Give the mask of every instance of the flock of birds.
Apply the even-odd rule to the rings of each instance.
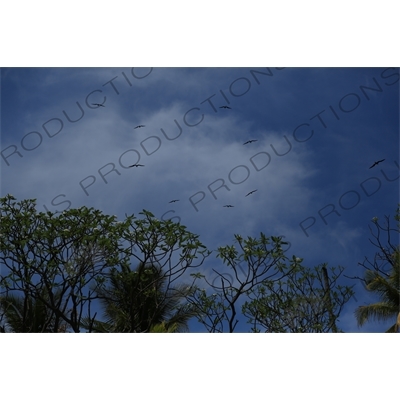
[[[242,144],[245,145],[250,144],[254,142],[257,142],[257,140],[254,139],[250,140],[249,140]],[[245,197],[246,197],[258,191],[256,190],[258,189],[254,190],[253,190],[246,194]],[[233,208],[234,206],[230,204],[226,204],[228,205],[224,205],[223,207],[229,208]],[[231,109],[231,107],[227,106],[222,106],[218,108],[225,109]]]
[[[370,169],[374,167],[385,160],[386,159],[382,159],[382,160],[375,161],[369,168]],[[242,145],[252,144],[250,143],[257,142],[257,140],[253,139],[252,139],[247,141]],[[140,164],[134,164],[129,166],[129,168],[136,167],[144,167],[144,165]],[[245,197],[246,197],[258,191],[255,189],[246,194]],[[92,103],[92,105],[94,105],[98,107],[106,107],[102,104],[96,103]],[[139,125],[135,127],[133,129],[137,129],[145,127],[145,125]],[[222,206],[228,208],[233,208],[234,206],[230,204],[229,204]],[[220,109],[231,109],[231,107],[227,106],[221,106]],[[169,201],[169,203],[174,203],[179,201],[179,199],[176,199]]]
[[[128,166],[129,168],[136,167],[144,167],[144,165],[142,164],[137,164],[138,163]],[[250,140],[249,140],[242,144],[245,145],[250,144],[254,142],[257,142],[257,140],[254,139]],[[246,197],[258,191],[256,190],[258,189],[254,190],[253,190],[246,194],[245,197]],[[96,103],[92,103],[92,105],[94,105],[98,107],[106,107],[102,104]],[[231,109],[231,107],[227,106],[222,106],[218,108],[225,109]],[[139,125],[135,127],[133,128],[136,129],[137,129],[145,127],[145,125]],[[176,199],[169,201],[169,203],[174,203],[179,201],[179,199]],[[230,208],[234,207],[233,205],[227,204],[229,205],[225,205],[222,207]]]

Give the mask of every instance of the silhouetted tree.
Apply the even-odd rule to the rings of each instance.
[[[400,222],[400,203],[394,217],[397,222],[397,227],[391,227],[389,216],[385,216],[383,224],[379,223],[377,216],[372,219],[373,225],[369,227],[373,239],[369,239],[370,243],[377,249],[372,261],[366,257],[361,265],[366,269],[364,277],[353,277],[362,281],[368,291],[376,294],[381,299],[378,302],[364,306],[360,306],[356,309],[355,314],[359,326],[364,325],[367,321],[372,320],[390,321],[395,322],[385,331],[388,333],[394,333],[399,331],[400,325],[400,277],[399,273],[400,265],[400,249],[399,244]]]
[[[188,330],[187,321],[196,315],[193,307],[189,306],[185,301],[191,290],[190,286],[181,284],[174,286],[168,285],[168,275],[163,273],[161,268],[152,264],[140,263],[135,271],[123,266],[121,270],[113,269],[110,277],[109,286],[97,290],[97,294],[103,305],[105,322],[86,320],[84,327],[95,332],[129,332],[133,333],[146,332],[180,332]]]
[[[80,332],[83,319],[94,320],[93,309],[93,302],[98,300],[98,293],[118,267],[121,274],[135,259],[145,265],[149,263],[162,267],[162,281],[167,285],[166,294],[173,282],[177,282],[188,269],[194,269],[202,263],[209,253],[195,235],[187,231],[185,226],[169,221],[159,221],[151,213],[144,210],[140,219],[133,215],[129,216],[123,221],[118,221],[116,216],[105,215],[101,211],[85,207],[67,210],[60,214],[37,212],[35,199],[18,201],[11,195],[0,199],[0,297],[4,299],[2,311],[10,317],[20,303],[24,304],[21,325],[25,329],[32,325],[32,310],[36,307],[46,307],[45,314],[51,316],[51,323],[43,324],[47,327],[52,326],[52,331],[57,332],[67,327],[74,332]],[[36,326],[40,330],[45,328]]]

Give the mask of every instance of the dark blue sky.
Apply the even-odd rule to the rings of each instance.
[[[303,258],[308,267],[328,261],[329,266],[342,265],[348,275],[363,274],[358,262],[373,255],[368,226],[374,216],[394,215],[399,198],[399,68],[153,68],[1,68],[1,182],[1,196],[11,192],[17,199],[37,198],[38,210],[62,211],[68,207],[92,206],[119,217],[146,209],[160,218],[177,217],[211,249],[231,243],[235,232],[244,236],[283,235],[292,244],[289,253]],[[388,324],[367,324],[361,329],[357,328],[353,315],[355,306],[376,300],[358,284],[356,298],[343,311],[340,325],[344,331],[383,331]],[[125,168],[137,162],[144,164],[144,168]],[[209,272],[216,260],[210,261],[203,266]],[[381,159],[386,161],[371,169],[372,162]],[[104,103],[105,107],[93,108],[92,103]],[[168,204],[171,199],[181,199],[178,203]],[[244,146],[250,138],[258,141]],[[146,125],[141,129],[132,129],[139,124]],[[255,189],[255,194],[245,197],[248,192]],[[234,208],[222,208],[226,204],[233,204]],[[219,109],[227,104],[232,109]]]

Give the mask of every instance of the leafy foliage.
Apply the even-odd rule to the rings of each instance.
[[[0,298],[0,307],[3,311],[7,324],[7,330],[13,332],[25,333],[34,332],[55,332],[54,324],[55,316],[46,306],[42,301],[28,297],[23,298],[9,293],[7,296]]]
[[[212,281],[204,275],[192,274],[198,282],[196,290],[189,300],[200,312],[199,320],[209,332],[234,332],[239,321],[239,312],[246,316],[253,332],[260,332],[260,327],[269,332],[320,332],[337,331],[336,322],[344,304],[352,297],[353,293],[352,288],[339,286],[336,282],[343,271],[342,267],[331,279],[327,278],[326,266],[317,267],[312,271],[301,265],[302,259],[293,256],[291,260],[285,255],[284,246],[289,244],[278,237],[266,237],[262,232],[259,238],[250,238],[244,239],[239,235],[235,235],[234,245],[218,248],[218,256],[228,268],[229,273],[221,270],[213,269],[219,279]],[[206,289],[213,293],[208,295]]]
[[[167,277],[159,266],[140,263],[135,271],[125,268],[121,270],[113,269],[110,278],[110,286],[97,291],[98,296],[103,303],[105,322],[85,320],[84,327],[90,331],[101,332],[178,332],[188,330],[187,323],[189,319],[196,315],[193,309],[182,302],[190,292],[190,287],[182,284],[174,287],[167,284]]]
[[[10,304],[15,304],[12,295],[18,292],[24,305],[21,324],[26,331],[36,331],[40,328],[34,325],[30,316],[30,303],[44,306],[51,321],[47,321],[44,325],[55,332],[66,326],[74,332],[79,332],[84,318],[93,319],[92,302],[98,299],[98,294],[115,271],[124,272],[134,259],[145,264],[149,262],[162,268],[164,281],[169,286],[183,275],[187,269],[198,267],[209,254],[196,235],[187,231],[185,226],[168,221],[159,221],[149,212],[144,210],[140,219],[128,215],[124,221],[118,221],[116,216],[109,216],[96,209],[83,207],[66,211],[60,214],[37,212],[35,199],[18,201],[12,195],[1,198],[0,255],[1,268],[0,285],[0,296],[3,300],[0,316],[0,320],[11,316]]]
[[[260,326],[267,332],[319,333],[328,332],[338,332],[336,324],[344,304],[352,297],[354,293],[351,287],[338,285],[337,281],[344,269],[340,266],[338,274],[335,268],[331,269],[332,278],[328,277],[326,264],[310,269],[296,263],[294,269],[283,279],[276,282],[265,281],[252,293],[250,302],[246,302],[243,307],[243,314],[247,316],[254,332],[260,332]]]
[[[312,270],[302,266],[302,259],[294,256],[290,259],[286,254],[288,243],[281,238],[260,233],[258,238],[234,236],[234,244],[218,247],[212,270],[215,278],[210,277],[210,270],[198,270],[211,253],[200,241],[199,236],[189,232],[185,226],[170,220],[160,222],[151,212],[143,210],[139,218],[128,214],[123,221],[92,208],[71,209],[60,214],[37,212],[35,200],[23,200],[18,203],[12,195],[0,199],[0,320],[3,324],[0,331],[25,332],[79,332],[83,329],[89,332],[180,332],[188,331],[188,321],[195,316],[209,332],[234,332],[238,327],[240,315],[247,317],[253,332],[258,332],[262,329],[268,332],[338,332],[336,323],[343,306],[353,294],[351,288],[337,284],[343,270],[332,269],[330,277],[325,264]],[[182,283],[189,274],[191,283]],[[103,315],[98,317],[102,305]]]
[[[359,264],[366,268],[364,278],[355,277],[363,282],[367,291],[376,293],[381,301],[365,306],[360,306],[356,309],[355,314],[359,326],[364,325],[369,320],[377,320],[384,321],[389,320],[396,321],[385,331],[388,333],[394,333],[399,331],[400,325],[400,248],[399,244],[400,222],[400,203],[394,218],[397,222],[397,227],[391,228],[389,216],[385,216],[385,223],[381,224],[376,217],[373,220],[374,231],[370,226],[370,232],[374,239],[369,241],[374,247],[378,249],[372,261],[365,258],[364,262]]]

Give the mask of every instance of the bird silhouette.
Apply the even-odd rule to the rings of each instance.
[[[254,190],[250,192],[245,196],[246,197],[257,191],[258,190]]]
[[[139,125],[134,128],[135,129],[145,127],[145,125]]]
[[[94,105],[98,107],[106,107],[102,104],[96,103],[92,103],[92,105]]]
[[[140,164],[132,164],[134,165],[130,165],[129,168],[132,167],[144,167],[144,165]]]
[[[169,201],[169,203],[173,203],[178,201],[180,201],[176,199],[176,200]]]
[[[258,141],[256,140],[250,140],[244,143],[242,144],[244,145],[254,142]]]
[[[225,205],[222,207],[227,207],[228,208],[233,207],[235,206],[229,205]]]
[[[225,109],[232,109],[228,106],[222,106],[218,108]]]
[[[377,165],[382,162],[386,160],[384,159],[374,162],[374,164],[370,167],[368,168],[370,169],[374,167],[376,165]]]

